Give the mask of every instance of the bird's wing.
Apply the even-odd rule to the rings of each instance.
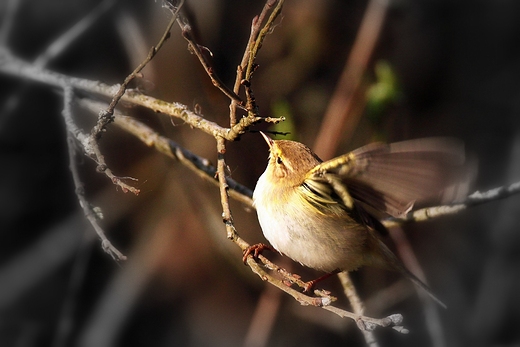
[[[466,186],[460,183],[462,177],[467,175],[464,166],[464,151],[462,142],[448,138],[428,138],[388,144],[371,144],[360,148],[349,153],[321,163],[310,171],[305,181],[307,185],[312,186],[314,182],[328,182],[347,207],[352,206],[354,201],[358,201],[372,209],[396,217],[402,216],[411,210],[415,204],[432,203],[444,203],[466,193]]]

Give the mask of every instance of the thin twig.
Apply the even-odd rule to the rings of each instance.
[[[170,103],[150,96],[145,95],[138,91],[134,90],[127,90],[120,100],[128,103],[145,107],[155,112],[159,112],[182,120],[192,127],[200,130],[214,137],[222,137],[230,141],[234,141],[241,135],[245,133],[250,126],[261,121],[276,123],[284,120],[282,118],[243,117],[236,125],[231,128],[222,127],[216,123],[205,119],[203,116],[192,111],[185,105],[175,102]],[[78,90],[101,96],[110,97],[120,88],[118,85],[110,86],[100,82],[84,79],[72,77],[45,69],[36,67],[11,55],[10,53],[4,50],[0,50],[0,72],[15,76],[22,77],[37,82],[60,88],[71,87]]]
[[[349,275],[347,272],[341,272],[337,274],[343,287],[345,296],[347,297],[352,307],[354,313],[359,315],[363,315],[365,309],[364,305],[356,291],[354,284],[353,284]],[[364,336],[366,342],[368,346],[373,347],[378,347],[377,341],[373,332],[365,329],[361,329]]]
[[[72,174],[74,184],[76,188],[76,192],[80,205],[83,210],[86,217],[95,230],[101,240],[103,250],[113,257],[112,258],[118,261],[126,260],[126,257],[115,247],[111,244],[97,220],[101,218],[101,214],[98,208],[91,206],[84,196],[84,192],[83,185],[81,181],[78,169],[75,163],[76,155],[75,144],[78,139],[86,137],[76,126],[72,118],[72,106],[74,95],[72,88],[64,88],[64,105],[62,115],[64,118],[68,133],[69,167]]]
[[[226,173],[226,165],[224,157],[226,150],[225,141],[226,140],[220,137],[217,137],[217,174],[219,183],[220,193],[220,198],[223,210],[222,215],[223,222],[225,223],[227,234],[227,238],[235,241],[238,237],[238,233],[237,233],[233,223],[232,216],[229,204],[229,198],[228,191],[229,187],[227,182]]]
[[[8,0],[3,2],[2,16],[2,20],[0,20],[0,47],[6,48],[8,44],[8,39],[12,32],[14,21],[16,17],[16,14],[18,11],[22,2],[21,0]]]
[[[53,338],[52,347],[63,347],[68,345],[68,340],[73,330],[76,317],[75,311],[80,302],[79,295],[83,286],[87,271],[89,267],[89,262],[92,251],[92,245],[94,238],[94,234],[87,229],[83,234],[83,238],[78,251],[74,257],[72,268],[66,292],[60,312],[59,319]]]
[[[71,104],[73,100],[73,88],[69,86],[64,86],[64,115],[67,129],[82,146],[83,150],[90,158],[96,162],[98,171],[104,173],[107,177],[111,179],[112,183],[120,187],[125,192],[129,191],[137,195],[139,194],[140,190],[126,183],[125,180],[136,180],[130,177],[120,177],[113,174],[113,173],[106,163],[104,158],[98,146],[97,142],[92,142],[92,138],[81,131],[73,121]]]
[[[56,58],[60,56],[82,35],[89,29],[92,28],[99,18],[111,8],[115,1],[113,0],[105,0],[100,3],[90,12],[79,21],[51,42],[43,52],[36,57],[33,63],[34,66],[43,68]],[[0,128],[9,121],[13,113],[24,99],[25,93],[29,88],[29,83],[26,81],[17,86],[14,90],[9,90],[10,96],[5,95],[7,100],[4,104],[0,106],[0,113],[2,116],[0,119]],[[10,0],[7,4],[4,23],[0,31],[6,35],[9,30],[10,22],[15,16],[16,8],[21,1],[17,0]],[[0,47],[2,44],[0,39]]]
[[[115,0],[104,0],[97,5],[93,10],[86,15],[69,29],[48,45],[44,52],[38,56],[34,62],[35,66],[45,66],[52,60],[59,56],[69,47],[78,40],[78,38],[82,35],[89,29],[93,27],[93,24],[115,4]]]
[[[234,93],[238,94],[241,87],[244,79],[243,75],[248,63],[251,52],[252,47],[254,44],[261,29],[261,26],[270,10],[272,9],[277,0],[267,0],[260,14],[260,15],[254,17],[252,21],[251,30],[250,36],[248,41],[240,64],[237,68],[237,72],[235,82],[233,89]],[[232,102],[230,105],[230,126],[233,127],[236,123],[236,103]]]
[[[215,70],[208,61],[205,54],[202,52],[203,46],[199,45],[195,40],[192,27],[187,17],[180,12],[177,19],[178,24],[181,29],[182,35],[187,41],[190,52],[194,53],[210,78],[214,86],[220,90],[238,106],[244,107],[243,102],[237,94],[223,83],[217,74]]]
[[[468,196],[464,202],[450,205],[444,205],[425,208],[410,212],[405,216],[398,218],[389,218],[383,221],[384,226],[388,228],[410,222],[421,222],[436,218],[443,216],[456,214],[470,207],[499,200],[520,193],[520,182],[515,182],[515,183],[505,186],[494,188],[484,192],[477,191]]]
[[[250,81],[253,73],[255,69],[255,64],[256,58],[265,38],[267,34],[271,33],[273,26],[275,20],[281,12],[282,8],[284,4],[284,0],[278,0],[276,7],[272,11],[268,19],[265,24],[260,30],[252,46],[247,48],[250,49],[247,66],[246,64],[244,79]],[[275,1],[269,1],[266,5],[268,7],[272,7]]]
[[[394,314],[381,319],[378,319],[356,314],[330,305],[332,301],[329,296],[323,297],[312,297],[304,294],[288,286],[285,281],[276,278],[264,271],[262,267],[250,256],[247,260],[247,264],[251,267],[252,271],[258,275],[261,279],[270,283],[291,296],[302,305],[307,306],[313,306],[320,307],[337,315],[343,318],[349,318],[355,321],[360,329],[372,331],[378,326],[385,327],[397,327],[396,331],[407,332],[399,328],[401,325],[403,317],[399,314]]]
[[[190,169],[200,177],[218,186],[218,180],[216,176],[217,169],[212,165],[208,159],[196,155],[172,140],[161,135],[145,124],[133,118],[124,115],[121,111],[115,110],[114,115],[115,119],[113,123],[136,137],[149,147],[153,147],[159,152],[173,159],[177,160]],[[240,184],[231,178],[227,177],[227,182],[229,189],[229,193],[232,198],[243,203],[249,207],[252,207],[252,191],[245,186]],[[94,114],[100,109],[107,105],[98,101],[86,99],[77,100],[78,105],[87,109]]]
[[[248,62],[245,68],[244,78],[245,82],[240,82],[248,87],[245,89],[247,97],[246,107],[250,114],[252,111],[253,115],[258,115],[258,108],[255,101],[250,85],[253,74],[256,69],[256,65],[255,61],[259,51],[267,34],[271,33],[275,20],[281,12],[285,0],[279,0],[276,6],[272,11],[264,26],[260,30],[253,44],[250,48],[250,50]]]
[[[128,86],[133,79],[137,77],[140,72],[154,57],[161,48],[166,40],[170,37],[170,31],[176,20],[178,12],[181,8],[185,0],[180,0],[180,6],[173,12],[173,15],[162,36],[156,46],[152,46],[146,58],[134,70],[131,74],[127,76],[117,92],[114,96],[108,108],[99,113],[98,121],[91,131],[91,136],[93,141],[97,141],[108,124],[113,121],[112,116],[115,108],[123,96]]]

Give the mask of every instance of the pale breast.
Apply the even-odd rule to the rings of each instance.
[[[294,260],[306,266],[323,271],[330,272],[338,269],[350,271],[358,268],[364,264],[366,233],[365,227],[353,222],[348,215],[329,217],[319,213],[309,204],[299,202],[295,197],[280,198],[288,195],[272,189],[264,183],[265,178],[262,174],[257,184],[254,194],[254,199],[260,224],[264,235],[274,248]]]

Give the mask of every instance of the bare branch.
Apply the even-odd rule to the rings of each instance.
[[[200,177],[218,186],[218,179],[216,179],[216,168],[212,165],[208,159],[200,157],[189,151],[170,139],[160,135],[144,123],[127,116],[116,109],[114,115],[115,119],[113,123],[136,137],[149,147],[153,147],[158,151],[173,159],[177,160],[190,169]],[[231,178],[226,177],[230,196],[252,208],[252,191],[248,188],[240,184]],[[94,114],[100,109],[104,108],[106,104],[87,99],[79,99],[77,102],[79,106],[86,108]]]
[[[83,34],[94,25],[99,18],[110,9],[115,0],[104,0],[83,18],[69,29],[59,36],[47,47],[44,52],[38,55],[34,61],[34,66],[43,68],[50,62],[62,54]],[[28,88],[28,83],[22,83],[13,90],[10,91],[9,101],[4,103],[0,108],[0,114],[2,114],[0,121],[0,127],[8,122],[13,112],[24,99],[25,92]],[[12,23],[11,22],[14,17],[18,4],[22,2],[18,0],[11,0],[6,3],[7,8],[4,19],[3,25],[0,29],[0,35],[5,35],[4,40],[7,40],[7,34]],[[0,50],[2,45],[2,39],[0,36]]]
[[[187,17],[180,13],[177,19],[177,22],[182,31],[182,35],[188,43],[189,51],[195,54],[206,72],[210,78],[214,86],[220,90],[230,99],[236,104],[242,107],[244,103],[237,94],[223,83],[216,73],[215,69],[211,66],[202,50],[210,51],[207,48],[200,45],[196,42],[191,25]]]
[[[214,137],[221,137],[231,142],[247,131],[248,127],[260,121],[267,121],[275,123],[283,120],[283,118],[273,118],[265,119],[260,117],[250,116],[242,118],[240,122],[231,128],[224,128],[215,123],[192,111],[187,106],[175,102],[171,103],[145,95],[135,90],[127,90],[121,98],[122,101],[148,108],[154,111],[166,114],[172,117],[179,118],[192,127],[200,130]],[[120,87],[118,85],[110,86],[97,81],[90,80],[72,77],[34,66],[15,57],[5,50],[0,50],[0,72],[15,76],[22,77],[30,80],[60,88],[64,88],[68,86],[72,87],[77,90],[107,97],[114,95]]]
[[[343,287],[345,296],[347,297],[351,305],[354,312],[359,315],[363,315],[365,309],[364,305],[356,291],[355,287],[350,278],[349,272],[338,272],[338,277]],[[370,331],[365,329],[361,329],[364,336],[366,342],[368,346],[373,347],[378,347],[378,344],[374,334]]]
[[[257,16],[252,20],[251,31],[250,36],[248,42],[244,51],[243,57],[240,64],[237,68],[236,80],[233,89],[234,93],[238,94],[239,90],[242,85],[244,78],[244,71],[246,70],[249,59],[251,52],[252,47],[256,40],[262,24],[264,22],[265,18],[276,2],[278,0],[267,0],[265,5],[259,16]],[[233,127],[236,123],[236,103],[232,102],[230,105],[230,126]]]
[[[255,63],[256,57],[260,49],[267,34],[271,33],[273,26],[275,20],[281,12],[285,0],[278,0],[276,7],[273,10],[265,24],[259,31],[257,36],[252,43],[252,45],[247,47],[250,50],[248,56],[248,60],[247,64],[244,69],[245,73],[244,80],[250,81],[253,73],[255,69]],[[265,8],[270,8],[274,6],[275,1],[267,1]]]
[[[60,55],[95,23],[99,17],[106,13],[115,3],[115,0],[104,0],[98,4],[95,8],[68,30],[52,42],[43,53],[38,56],[34,63],[37,66],[43,67],[47,65],[48,62]]]
[[[124,192],[130,191],[135,194],[138,195],[140,191],[124,182],[124,180],[136,180],[129,177],[121,177],[115,176],[106,163],[104,158],[98,146],[97,142],[93,142],[91,137],[82,132],[75,124],[72,118],[72,111],[71,104],[73,100],[73,89],[70,87],[64,87],[64,100],[65,104],[63,114],[67,128],[70,134],[72,134],[78,141],[87,155],[96,162],[98,171],[103,173],[110,178],[113,183],[121,187]]]
[[[3,2],[2,19],[0,22],[0,47],[7,47],[9,35],[11,34],[11,32],[16,14],[22,3],[22,0],[8,0]]]
[[[247,264],[251,267],[252,271],[258,275],[261,279],[270,283],[291,296],[302,305],[307,306],[313,306],[320,307],[337,315],[343,318],[349,318],[355,321],[358,327],[363,330],[373,331],[377,326],[386,327],[396,327],[396,330],[405,333],[407,329],[401,329],[401,325],[403,317],[399,314],[394,314],[381,319],[372,318],[347,311],[330,305],[334,299],[330,296],[318,297],[312,297],[304,294],[292,288],[286,284],[286,282],[271,275],[263,270],[263,269],[252,257],[248,257]]]
[[[383,221],[385,227],[390,228],[408,222],[420,222],[448,215],[456,214],[470,207],[506,198],[512,195],[520,193],[520,182],[516,182],[508,186],[497,187],[484,192],[477,191],[468,196],[468,197],[464,202],[450,205],[435,206],[412,211],[405,216],[400,218],[390,218]]]
[[[256,63],[255,63],[257,55],[267,34],[271,33],[275,20],[281,12],[285,0],[279,0],[276,6],[272,11],[264,26],[259,31],[257,36],[252,44],[249,48],[250,50],[247,63],[244,69],[240,70],[244,72],[244,78],[240,83],[246,86],[245,90],[247,98],[246,108],[248,109],[248,113],[255,115],[258,115],[258,108],[250,85],[253,74],[257,67]],[[265,7],[272,7],[275,3],[269,0]]]
[[[219,164],[220,169],[219,180],[221,187],[221,197],[227,202],[229,192],[233,190],[230,184],[231,180],[225,176],[223,156],[225,152],[224,139],[233,139],[237,132],[233,133],[232,129],[224,128],[192,112],[185,105],[174,103],[169,103],[149,97],[133,91],[129,91],[123,96],[122,100],[147,107],[183,119],[189,124],[219,138]],[[9,56],[5,51],[0,56],[0,70],[6,73],[23,77],[58,87],[62,87],[67,91],[66,104],[70,105],[71,98],[70,93],[72,89],[82,90],[95,94],[109,96],[115,88],[96,82],[74,78],[38,68]],[[520,183],[516,183],[506,187],[498,188],[482,193],[477,192],[468,197],[466,204],[435,207],[414,212],[398,222],[413,221],[421,221],[460,211],[470,206],[488,202],[515,194],[520,191]],[[260,265],[251,267],[257,274],[270,282],[276,280],[273,284],[291,295],[296,294],[295,299],[310,305],[321,305],[332,301],[331,297],[310,297],[295,291],[286,290],[289,274],[284,270],[271,263],[263,256],[258,257],[266,267],[275,271],[284,277],[284,281],[268,276],[264,276],[265,272]],[[127,117],[121,117],[121,123],[126,130],[131,132],[147,144],[153,144],[159,151],[167,153],[170,146],[170,141],[160,137],[155,137],[154,133],[145,134],[149,130]],[[228,237],[243,250],[250,245],[239,237],[232,222],[230,212],[223,215],[225,220]],[[365,318],[361,319],[364,328],[370,329],[376,326],[400,325],[394,317],[399,316],[390,316],[381,320]],[[204,166],[208,162],[204,159],[193,160],[184,150],[179,150],[177,145],[175,150],[170,150],[170,155],[174,155],[185,164],[199,161]],[[86,201],[80,200],[89,220],[97,224],[95,214]],[[331,306],[324,306],[324,308],[339,315],[356,319],[353,313],[349,313]],[[105,247],[110,251],[113,247],[106,239],[100,236]],[[78,130],[71,126],[70,131],[79,139],[83,138],[79,134]],[[124,255],[112,251],[114,257],[124,259]],[[298,278],[295,276],[288,282],[298,284]],[[387,226],[399,221],[384,221]],[[64,110],[64,116],[70,115],[70,109]],[[224,205],[223,211],[229,211],[229,205]],[[204,176],[215,173],[212,168]],[[241,129],[242,124],[238,123],[234,129]],[[250,259],[248,265],[257,263]],[[95,229],[99,236],[101,230]],[[418,218],[422,214],[427,218]],[[184,162],[183,157],[189,159]],[[78,174],[73,171],[73,176]],[[222,177],[226,183],[222,183]],[[128,130],[133,128],[138,130]],[[221,134],[225,136],[218,137]]]
[[[173,15],[162,36],[156,46],[152,46],[147,56],[143,61],[131,74],[126,77],[124,81],[119,87],[119,89],[112,99],[112,101],[107,109],[100,112],[96,126],[94,126],[91,132],[92,141],[97,141],[108,124],[113,121],[112,115],[116,106],[123,96],[129,84],[138,74],[153,58],[163,45],[170,35],[170,31],[175,22],[178,12],[181,8],[184,0],[181,0],[179,7],[173,13]]]
[[[84,196],[84,191],[75,160],[76,155],[75,144],[78,139],[81,143],[87,136],[80,131],[76,126],[72,118],[72,104],[74,96],[72,88],[64,88],[64,106],[62,114],[64,118],[68,133],[69,167],[72,174],[74,184],[76,188],[76,193],[81,207],[85,215],[101,240],[103,250],[110,255],[111,255],[114,260],[119,261],[126,260],[126,257],[115,247],[111,243],[106,236],[98,221],[102,216],[99,208],[91,206]]]

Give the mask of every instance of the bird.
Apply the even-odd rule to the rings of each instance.
[[[450,138],[425,138],[392,143],[373,143],[327,161],[323,161],[308,147],[302,143],[288,140],[274,140],[261,132],[269,147],[268,166],[259,178],[253,193],[253,200],[263,234],[271,246],[259,243],[248,247],[244,252],[244,262],[250,254],[255,257],[266,248],[274,249],[280,253],[307,267],[325,272],[324,276],[307,283],[306,292],[319,281],[333,274],[343,271],[351,272],[365,266],[370,266],[397,271],[421,288],[444,308],[444,303],[433,294],[429,287],[408,270],[398,258],[382,240],[382,235],[388,232],[380,220],[389,217],[403,217],[417,206],[453,202],[467,193],[467,172],[463,142]]]

